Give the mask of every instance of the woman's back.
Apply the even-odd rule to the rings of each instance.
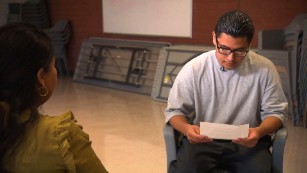
[[[82,172],[91,173],[108,173],[92,149],[88,134],[84,133],[81,126],[77,125],[71,112],[68,112],[59,116],[41,116],[37,122],[37,125],[31,128],[17,149],[15,154],[7,152],[4,158],[4,163],[3,168],[11,172],[26,173],[84,173]],[[28,119],[30,113],[26,111],[21,117],[22,121]]]

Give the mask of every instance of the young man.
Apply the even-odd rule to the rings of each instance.
[[[285,124],[287,117],[287,108],[288,104],[282,88],[281,81],[273,63],[264,57],[257,54],[249,50],[250,46],[255,30],[251,18],[242,11],[237,10],[225,13],[218,21],[214,30],[212,33],[213,43],[217,49],[205,53],[195,58],[186,64],[177,76],[169,96],[167,109],[165,110],[166,122],[184,135],[180,144],[177,160],[171,163],[169,170],[170,173],[198,173],[209,172],[220,169],[238,173],[262,173],[271,172],[271,155],[269,149],[271,145],[271,139],[269,135],[274,132]],[[206,122],[236,125],[249,124],[250,127],[248,137],[226,141],[214,140],[200,134],[200,122]]]

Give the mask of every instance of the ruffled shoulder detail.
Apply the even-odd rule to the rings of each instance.
[[[70,111],[67,112],[59,116],[58,117],[58,125],[56,131],[56,137],[57,137],[60,154],[63,160],[66,167],[68,173],[74,173],[76,172],[76,168],[74,162],[73,154],[70,151],[70,129],[71,125],[75,123],[76,121],[72,112]]]
[[[81,173],[85,172],[90,173],[107,173],[106,169],[105,169],[100,160],[95,153],[91,146],[91,141],[89,141],[89,135],[82,130],[82,126],[76,123],[77,122],[74,118],[73,114],[70,111],[58,116],[58,121],[56,129],[56,136],[58,143],[59,152],[62,158],[66,168],[66,173],[76,173],[76,171]]]

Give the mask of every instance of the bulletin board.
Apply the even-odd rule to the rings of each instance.
[[[103,16],[103,32],[106,33],[121,34],[132,35],[155,36],[183,37],[192,38],[192,10],[193,0],[102,0]]]

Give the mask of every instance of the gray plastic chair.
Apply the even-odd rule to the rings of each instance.
[[[52,40],[54,48],[54,51],[56,59],[57,68],[60,74],[63,75],[65,70],[66,75],[70,76],[69,75],[69,72],[67,58],[66,46],[67,46],[69,42],[72,35],[72,28],[70,21],[66,19],[61,19],[63,20],[58,20],[51,28],[45,29],[44,30],[50,37]]]
[[[286,127],[283,127],[276,132],[273,140],[272,153],[272,173],[282,173],[283,171],[283,164],[284,148],[287,137],[287,131]],[[163,129],[163,132],[166,146],[167,162],[167,173],[171,161],[176,160],[177,156],[177,151],[179,144],[180,133],[175,130],[169,125],[165,125]]]
[[[283,50],[288,52],[289,77],[291,94],[292,110],[292,114],[289,114],[294,123],[294,125],[299,126],[304,118],[304,113],[306,108],[305,98],[301,96],[305,94],[305,87],[303,79],[298,77],[305,73],[302,62],[300,62],[300,57],[303,49],[301,49],[302,43],[302,35],[306,35],[304,30],[305,23],[307,19],[307,13],[303,13],[296,16],[287,27],[280,29],[267,30],[263,30],[258,32],[258,49],[261,50],[273,51],[278,50]]]

